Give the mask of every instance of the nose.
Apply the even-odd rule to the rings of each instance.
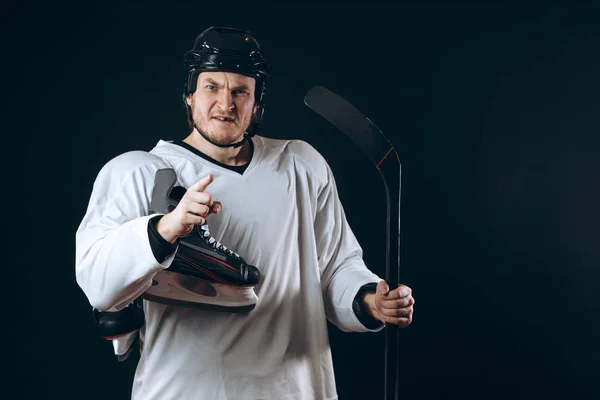
[[[235,108],[235,104],[233,102],[233,98],[231,92],[228,90],[222,90],[218,98],[218,103],[219,107],[223,110],[230,111],[234,109]]]

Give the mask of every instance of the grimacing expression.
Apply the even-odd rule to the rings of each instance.
[[[248,128],[256,112],[255,99],[255,89],[256,83],[254,78],[234,73],[224,72],[201,72],[198,77],[196,91],[187,97],[186,102],[191,108],[193,120],[198,128],[215,143],[222,144],[230,144],[239,141]]]

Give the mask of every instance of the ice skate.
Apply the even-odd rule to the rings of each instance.
[[[248,264],[240,255],[223,245],[212,237],[207,222],[197,227],[189,234],[180,238],[174,258],[169,268],[156,274],[150,287],[141,296],[144,300],[179,306],[231,312],[245,312],[253,310],[258,300],[253,287],[259,283],[260,273],[256,267]],[[185,192],[184,188],[175,185],[177,179],[175,173],[171,168],[157,171],[151,205],[151,211],[162,213],[169,212],[174,209]]]
[[[257,268],[246,263],[242,257],[214,239],[211,235],[207,223],[197,227],[188,235],[181,238],[173,261],[170,267],[156,275],[151,286],[142,296],[145,300],[180,306],[235,312],[243,312],[252,310],[256,306],[257,298],[253,288],[259,283],[260,275]]]
[[[93,309],[93,315],[96,327],[101,337],[105,339],[110,340],[125,336],[135,332],[144,324],[144,316],[142,300],[138,298],[121,310],[112,312],[106,312]]]
[[[119,361],[125,361],[129,356],[134,348],[133,343],[137,340],[139,331],[145,322],[145,317],[141,298],[138,298],[122,310],[113,312],[101,311],[93,308],[93,315],[96,328],[100,336],[104,339],[112,342],[114,354]]]

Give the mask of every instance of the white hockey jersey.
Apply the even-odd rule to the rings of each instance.
[[[352,302],[361,285],[381,280],[364,265],[361,248],[346,220],[331,170],[322,156],[306,142],[253,137],[254,153],[246,171],[241,174],[218,165],[177,144],[161,140],[150,152],[134,151],[117,156],[106,164],[97,176],[86,213],[76,233],[76,277],[90,304],[100,310],[120,310],[148,288],[155,273],[169,267],[173,257],[168,257],[161,265],[153,256],[147,232],[148,212],[155,172],[163,168],[173,168],[179,177],[178,185],[188,187],[211,172],[215,178],[206,191],[223,204],[222,213],[208,217],[211,234],[219,241],[259,268],[262,280],[255,290],[259,299],[255,309],[248,314],[202,311],[144,301],[146,323],[140,331],[142,351],[133,382],[132,399],[223,400],[267,399],[278,400],[337,400],[326,318],[344,331],[367,331],[352,311]]]

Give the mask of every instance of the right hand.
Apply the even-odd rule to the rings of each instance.
[[[162,217],[158,222],[156,228],[163,238],[173,244],[178,237],[186,235],[192,231],[194,226],[203,224],[210,213],[217,214],[222,210],[222,204],[217,201],[213,201],[212,196],[208,193],[204,192],[208,186],[213,180],[212,174],[209,175],[199,180],[190,187],[188,189],[174,210]]]

